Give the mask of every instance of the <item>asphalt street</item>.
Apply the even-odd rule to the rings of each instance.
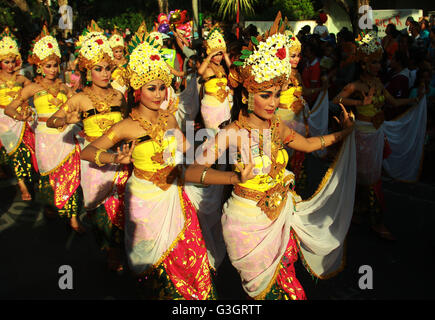
[[[306,292],[308,299],[315,300],[380,300],[435,299],[435,279],[431,270],[435,263],[435,183],[433,166],[434,161],[433,152],[426,152],[421,181],[415,184],[400,183],[384,177],[383,184],[387,209],[385,213],[385,223],[398,239],[394,243],[381,239],[369,229],[368,225],[351,225],[346,242],[346,266],[342,272],[335,277],[328,280],[317,280],[312,278],[298,261],[296,265],[296,274]],[[104,254],[100,252],[93,236],[90,232],[80,235],[71,231],[64,221],[59,219],[49,220],[45,218],[37,201],[27,203],[20,200],[15,180],[0,180],[0,300],[40,299],[69,300],[130,300],[139,298],[135,280],[127,273],[121,275],[107,271]],[[227,300],[244,300],[246,297],[240,285],[240,277],[226,258],[218,270],[216,282],[219,298]],[[63,274],[58,271],[65,265],[73,269],[73,288],[60,290],[59,280]],[[361,279],[367,274],[361,270],[369,268],[372,275],[370,288],[360,288]]]

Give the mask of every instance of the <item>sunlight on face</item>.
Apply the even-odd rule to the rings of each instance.
[[[144,85],[141,89],[141,95],[140,102],[146,107],[152,110],[158,110],[166,97],[166,92],[167,88],[164,82],[160,79],[156,79]]]
[[[254,113],[259,117],[265,119],[271,119],[275,113],[276,109],[279,105],[280,101],[281,87],[279,86],[273,86],[262,91],[254,94]]]
[[[106,87],[109,85],[111,76],[111,70],[112,70],[110,65],[108,62],[102,61],[93,67],[91,72],[92,74],[92,83],[100,87]]]
[[[42,64],[42,66],[41,66],[46,78],[52,80],[57,78],[59,74],[59,64],[58,60],[54,59],[50,59]]]

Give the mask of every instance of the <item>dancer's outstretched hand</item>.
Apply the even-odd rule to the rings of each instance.
[[[118,147],[117,150],[117,152],[115,156],[115,163],[124,164],[128,164],[132,162],[133,162],[133,160],[131,156],[134,148],[135,146],[135,141],[133,141],[131,145],[131,146],[127,143],[123,145],[122,150]]]
[[[339,120],[335,115],[334,118],[343,128],[350,128],[354,126],[354,123],[355,117],[352,111],[348,112],[342,103],[339,104],[342,110],[342,113]]]
[[[68,124],[73,124],[77,123],[81,121],[79,108],[74,106],[69,106],[66,112],[65,122]]]

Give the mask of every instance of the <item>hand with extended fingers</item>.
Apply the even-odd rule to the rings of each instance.
[[[80,115],[80,111],[78,107],[74,106],[70,106],[65,110],[66,114],[65,121],[67,124],[73,124],[77,123],[81,121]]]
[[[342,112],[339,120],[335,115],[334,118],[343,128],[350,128],[354,126],[355,117],[352,111],[348,112],[344,106],[342,103],[339,104],[342,110]]]
[[[243,164],[241,163],[236,162],[235,165],[238,169],[240,172],[240,176],[239,178],[241,183],[244,183],[249,180],[254,178],[256,175],[255,163],[253,160],[251,151],[249,147],[248,146],[244,147],[242,145],[242,162],[246,162],[243,160],[248,160],[248,163]]]
[[[133,162],[132,155],[133,150],[135,146],[135,141],[133,141],[131,145],[131,146],[127,143],[123,144],[122,149],[121,151],[120,147],[117,148],[117,152],[115,155],[115,163],[124,164],[128,164],[132,162]]]
[[[372,103],[374,94],[375,92],[375,88],[373,87],[372,86],[369,90],[368,94],[364,94],[366,93],[362,92],[364,98],[363,99],[363,105],[368,105]]]

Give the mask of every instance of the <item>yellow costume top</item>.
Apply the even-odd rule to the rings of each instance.
[[[58,110],[61,105],[67,101],[67,96],[65,92],[59,91],[56,97],[44,90],[37,92],[34,96],[34,104],[37,114],[40,115],[44,114],[50,115],[54,113]]]
[[[368,117],[372,117],[376,115],[377,113],[381,111],[381,107],[383,106],[385,99],[384,95],[380,94],[381,95],[373,96],[371,104],[359,106],[356,107],[358,114],[358,115],[362,115]]]
[[[254,170],[259,170],[255,177],[243,183],[235,185],[234,190],[235,194],[243,198],[257,202],[257,206],[272,220],[276,219],[287,200],[288,192],[294,192],[291,188],[294,184],[294,174],[286,174],[286,167],[288,160],[288,155],[280,138],[278,129],[280,122],[279,118],[275,117],[271,121],[271,143],[269,147],[267,144],[263,146],[263,138],[261,135],[257,146],[251,146],[251,150],[255,166]],[[240,116],[236,124],[241,129],[245,129],[251,132],[251,130],[247,124],[243,116]],[[263,149],[270,150],[268,155]],[[239,171],[236,167],[235,171]]]
[[[84,130],[85,135],[91,140],[92,140],[101,136],[112,126],[116,123],[122,120],[121,106],[113,106],[108,108],[105,112],[100,112],[95,109],[91,109],[86,111],[82,113],[82,115]]]
[[[207,80],[204,84],[204,88],[205,94],[211,95],[213,96],[222,103],[223,102],[224,102],[227,97],[229,93],[227,89],[226,90],[227,84],[227,78],[225,77],[217,78],[219,77],[212,77]]]
[[[292,104],[299,99],[295,94],[296,91],[301,91],[301,87],[290,87],[286,90],[281,92],[280,99],[280,106],[278,107],[285,109],[291,109]]]
[[[128,76],[126,68],[123,67],[123,66],[119,66],[115,68],[116,69],[112,72],[111,79],[111,84],[113,88],[119,91],[124,94],[127,91],[128,87]]]
[[[134,109],[130,115],[132,119],[138,121],[147,132],[144,136],[136,139],[136,144],[132,154],[135,176],[150,181],[164,190],[168,188],[178,175],[178,169],[175,162],[175,156],[177,148],[177,141],[175,136],[171,135],[165,135],[167,128],[167,121],[170,113],[165,110],[161,110],[157,123],[153,124],[141,118]]]
[[[0,86],[0,106],[6,107],[8,105],[17,97],[18,93],[22,88],[22,84],[18,83],[15,83],[11,86],[9,86],[5,83],[1,83]]]

